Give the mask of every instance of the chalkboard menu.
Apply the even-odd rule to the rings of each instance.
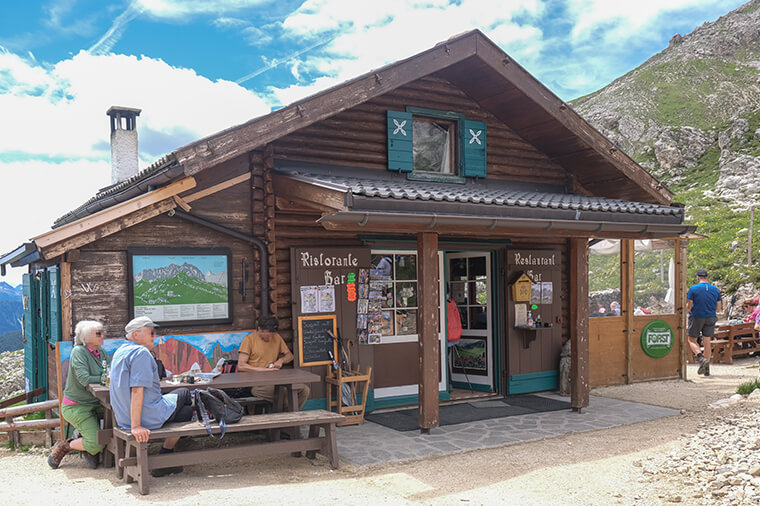
[[[337,336],[337,326],[336,315],[328,315],[298,316],[298,334],[299,366],[306,366],[329,365],[333,359],[329,356],[332,351],[333,357],[337,357],[337,342],[331,337],[329,333]]]

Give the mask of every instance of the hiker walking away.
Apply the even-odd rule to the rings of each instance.
[[[717,312],[722,312],[722,299],[718,288],[709,283],[707,270],[699,269],[697,273],[697,284],[691,286],[687,293],[687,303],[688,323],[687,330],[689,345],[699,364],[697,373],[710,376],[711,340],[715,331],[715,324],[717,320]],[[705,352],[700,352],[698,340],[701,336]]]

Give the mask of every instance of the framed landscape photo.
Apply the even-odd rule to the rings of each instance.
[[[188,248],[165,249],[151,248],[131,248],[127,250],[128,262],[128,286],[130,318],[145,316],[160,324],[171,325],[185,325],[227,323],[232,322],[231,251],[225,248],[192,249]]]

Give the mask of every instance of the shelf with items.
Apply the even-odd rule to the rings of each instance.
[[[334,407],[337,413],[347,416],[345,420],[337,425],[363,424],[366,403],[371,376],[372,367],[368,367],[366,373],[362,374],[358,365],[354,371],[345,371],[340,368],[336,371],[329,367],[325,378],[327,403],[327,410],[332,412]],[[343,385],[349,385],[352,405],[344,405],[342,401],[343,393]]]

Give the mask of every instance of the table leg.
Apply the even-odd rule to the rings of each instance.
[[[112,436],[110,441],[104,450],[103,459],[103,467],[111,467],[116,465],[115,459],[117,453],[117,442],[115,436]],[[110,405],[104,407],[103,429],[112,429],[114,426],[114,416]],[[117,465],[117,474],[119,474],[119,469]]]
[[[286,385],[287,391],[288,405],[289,411],[293,412],[297,411],[299,406],[298,399],[297,391],[294,389],[292,384],[288,384],[290,385]],[[301,439],[301,434],[300,427],[298,426],[290,429],[291,440]],[[303,452],[297,451],[290,454],[294,457],[301,457]]]
[[[273,408],[272,406],[274,412],[280,412],[284,411],[284,404],[285,396],[283,395],[283,391],[284,385],[275,385],[274,389],[273,402]],[[270,440],[274,441],[278,441],[280,438],[280,429],[274,429],[270,431]]]

